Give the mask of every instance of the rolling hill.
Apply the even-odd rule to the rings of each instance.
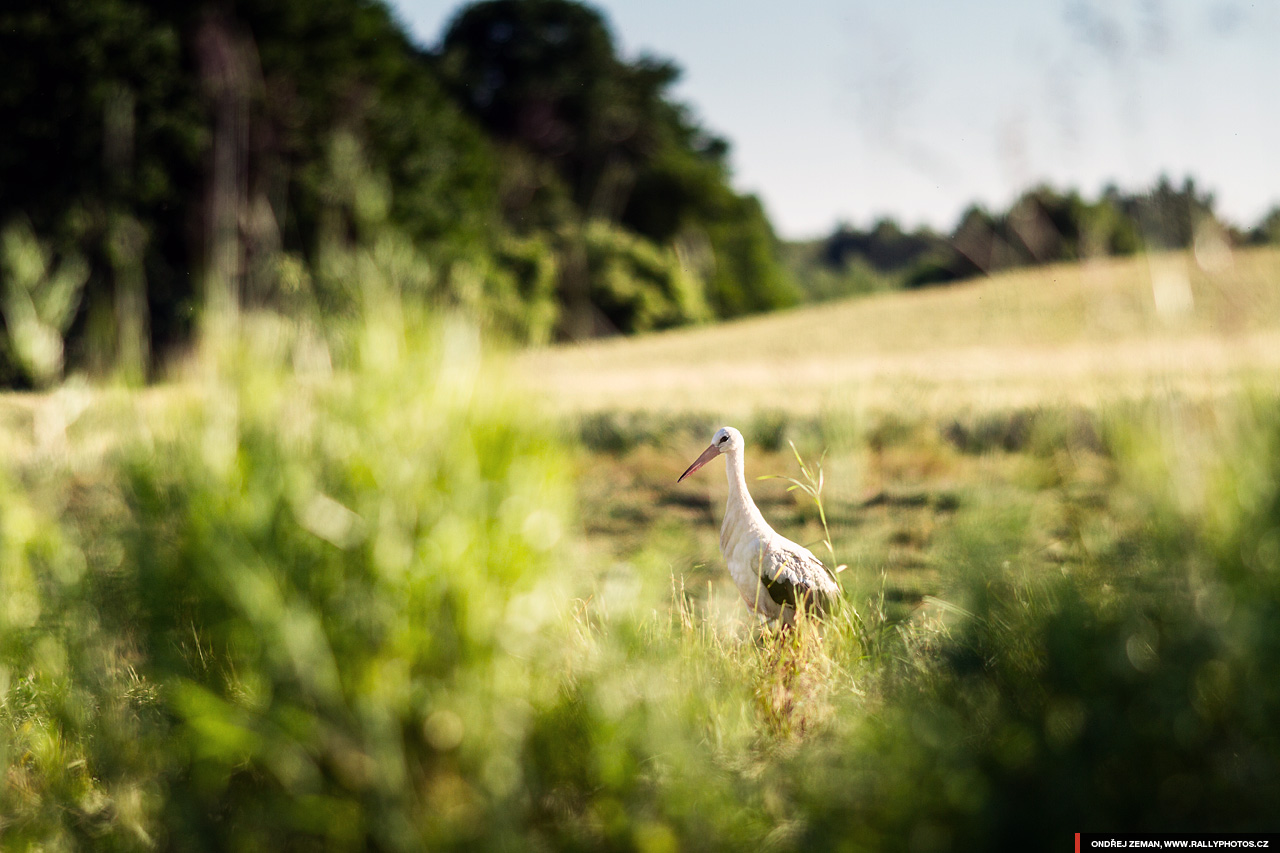
[[[1013,272],[943,288],[901,292],[823,304],[717,325],[528,351],[517,357],[517,369],[529,386],[570,411],[629,409],[743,412],[764,406],[808,413],[828,407],[950,409],[1095,402],[1171,391],[1202,397],[1280,379],[1280,250],[1262,249],[1235,252],[1219,249],[1050,266]]]

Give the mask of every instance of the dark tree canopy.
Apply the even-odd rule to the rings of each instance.
[[[590,214],[617,218],[631,184],[665,154],[706,155],[718,168],[728,146],[703,134],[680,107],[668,101],[667,90],[680,74],[672,63],[647,56],[631,64],[619,58],[605,20],[592,8],[569,0],[492,0],[467,7],[450,24],[441,46],[441,68],[458,98],[492,134],[551,162],[572,193],[575,202]]]
[[[145,0],[13,0],[0,6],[0,127],[0,227],[34,234],[56,257],[84,257],[90,272],[64,329],[69,360],[90,365],[118,344],[117,319],[132,311],[156,356],[190,338],[214,256],[235,275],[234,295],[244,303],[280,307],[272,274],[283,254],[309,265],[334,236],[360,241],[355,193],[378,198],[379,221],[398,230],[432,261],[435,296],[453,286],[455,264],[481,271],[481,289],[517,327],[541,338],[550,298],[561,335],[627,332],[776,307],[795,299],[762,208],[729,185],[726,143],[704,129],[668,92],[680,72],[665,59],[621,59],[605,19],[591,7],[566,0],[493,0],[462,9],[435,52],[417,48],[382,0],[200,0],[177,4]],[[0,383],[22,382],[6,347],[0,346]],[[136,303],[124,291],[143,288]]]
[[[1126,193],[1113,186],[1106,187],[1095,201],[1088,201],[1075,191],[1062,192],[1043,184],[1021,194],[1004,212],[994,212],[975,204],[964,210],[951,234],[939,234],[924,228],[905,233],[893,220],[882,219],[864,231],[842,223],[815,251],[815,261],[828,271],[842,271],[864,266],[909,287],[939,284],[1010,268],[1104,256],[1132,254],[1145,248],[1157,250],[1186,248],[1193,245],[1198,229],[1208,226],[1227,231],[1215,216],[1213,195],[1201,192],[1190,177],[1179,188],[1163,176],[1147,192]],[[1239,239],[1267,243],[1266,222]]]
[[[691,247],[706,246],[710,253],[698,272],[706,279],[707,297],[718,316],[729,316],[793,303],[796,292],[779,264],[776,239],[759,203],[734,191],[729,182],[726,142],[700,126],[686,107],[672,100],[668,91],[680,74],[674,63],[647,55],[631,62],[619,56],[605,20],[591,7],[569,0],[489,0],[465,8],[449,25],[440,49],[440,67],[456,96],[482,125],[508,145],[504,208],[509,224],[518,229],[545,227],[567,209],[584,220],[605,219],[662,246],[675,246],[688,256]]]
[[[155,352],[187,338],[201,295],[201,280],[219,223],[228,224],[242,243],[242,271],[282,250],[308,258],[319,243],[322,213],[335,199],[330,148],[336,132],[358,138],[371,168],[393,187],[389,207],[392,220],[417,240],[456,245],[484,240],[495,219],[496,173],[490,144],[450,100],[429,65],[382,3],[365,0],[158,3],[147,0],[14,0],[0,7],[0,49],[6,71],[0,90],[0,226],[23,220],[58,249],[87,256],[92,270],[67,340],[73,355],[90,347],[96,329],[108,328],[119,309],[120,261],[135,265],[145,290],[145,325]],[[122,230],[134,235],[129,252],[112,251]],[[246,299],[266,300],[262,283]]]

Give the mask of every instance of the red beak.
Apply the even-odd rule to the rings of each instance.
[[[701,454],[677,480],[678,483],[688,476],[702,467],[713,458],[720,454],[720,451],[713,443]]]

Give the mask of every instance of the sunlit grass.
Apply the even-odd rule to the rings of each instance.
[[[895,530],[881,551],[843,575],[851,603],[868,608],[899,583],[875,578],[872,567],[889,563],[892,547],[917,548],[939,569],[911,612],[878,610],[879,640],[870,644],[851,621],[804,627],[791,634],[753,625],[723,576],[712,538],[719,516],[662,500],[636,527],[668,530],[663,539],[633,542],[604,526],[588,531],[613,564],[600,596],[605,614],[612,596],[625,595],[631,615],[602,616],[591,637],[600,645],[621,640],[626,650],[606,672],[670,671],[671,656],[682,663],[653,701],[674,714],[683,707],[714,750],[715,761],[749,779],[742,802],[768,816],[768,837],[786,850],[850,843],[854,849],[963,849],[1063,836],[1080,820],[1151,829],[1265,826],[1262,790],[1275,793],[1279,781],[1268,763],[1276,728],[1264,716],[1277,700],[1269,681],[1237,681],[1273,654],[1266,632],[1278,614],[1264,566],[1275,566],[1267,531],[1275,529],[1274,482],[1261,472],[1274,468],[1274,402],[1240,397],[1230,407],[1202,408],[1152,405],[1096,414],[1096,434],[1071,423],[1041,425],[1018,447],[960,454],[949,466],[956,502],[919,504],[937,517],[914,542]],[[605,478],[646,487],[655,452],[645,445],[599,460]],[[880,453],[930,447],[910,430],[883,439]],[[655,514],[679,513],[690,533],[683,547]],[[905,465],[884,471],[883,493],[901,495]],[[766,469],[795,470],[784,455],[759,454]],[[842,518],[831,523],[836,553],[842,553]],[[786,519],[785,502],[765,502],[766,512]],[[642,640],[629,642],[628,619],[640,621]],[[658,758],[692,749],[667,742]],[[1236,596],[1243,583],[1258,596],[1248,603]],[[675,576],[671,590],[658,582],[664,568]],[[862,520],[857,536],[875,535]]]
[[[528,382],[565,407],[581,411],[712,411],[745,419],[762,406],[807,415],[838,413],[851,418],[886,412],[952,414],[1072,403],[1087,406],[1175,393],[1210,399],[1280,374],[1280,251],[1262,249],[1237,252],[1226,264],[1204,269],[1191,254],[1139,257],[1022,270],[944,288],[858,298],[698,329],[534,351],[520,358]]]
[[[474,326],[404,306],[384,279],[368,289],[369,310],[325,329],[302,319],[249,315],[161,386],[141,391],[68,383],[46,394],[0,398],[0,581],[0,841],[6,849],[744,849],[972,849],[1050,845],[1080,826],[1240,829],[1262,827],[1279,792],[1277,739],[1280,594],[1276,581],[1280,454],[1274,393],[1197,398],[1178,391],[1096,407],[1039,405],[796,411],[776,398],[742,415],[752,493],[777,530],[849,568],[839,574],[845,606],[787,632],[749,617],[721,562],[717,533],[726,487],[720,476],[676,485],[675,477],[725,414],[714,409],[604,411],[558,422],[513,369],[492,358]]]

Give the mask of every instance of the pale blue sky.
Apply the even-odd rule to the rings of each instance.
[[[594,5],[606,14],[625,57],[646,51],[674,59],[685,71],[675,95],[693,106],[705,126],[731,140],[736,186],[760,194],[780,234],[792,238],[822,235],[843,219],[863,226],[880,214],[948,229],[972,199],[1000,207],[1028,185],[1043,179],[1095,195],[1108,180],[1130,190],[1147,186],[1163,171],[1178,179],[1188,172],[1217,195],[1220,214],[1249,226],[1280,199],[1280,6],[1273,0],[881,0],[603,0]],[[442,0],[393,0],[392,5],[424,45],[435,46],[459,4]]]

